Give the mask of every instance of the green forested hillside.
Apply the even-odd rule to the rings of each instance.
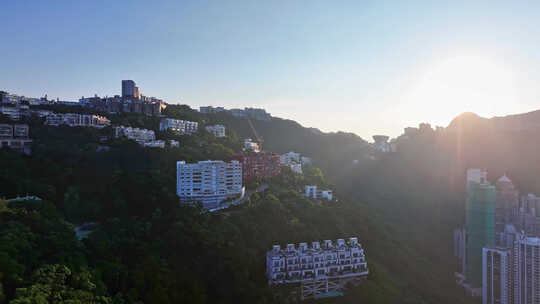
[[[196,207],[180,206],[175,195],[175,161],[182,160],[227,159],[241,148],[240,141],[250,130],[245,120],[228,117],[203,116],[184,107],[169,107],[170,116],[206,122],[222,122],[232,131],[228,137],[218,140],[202,131],[192,136],[158,135],[179,139],[183,147],[175,149],[144,149],[128,140],[101,140],[112,130],[41,126],[38,121],[31,121],[31,134],[35,141],[33,156],[21,156],[9,151],[0,151],[0,196],[9,198],[19,195],[36,194],[45,200],[36,202],[0,203],[0,298],[13,303],[49,302],[56,303],[110,303],[294,303],[286,288],[270,289],[266,283],[264,254],[274,244],[279,244],[357,236],[365,248],[371,274],[364,283],[349,290],[344,297],[324,300],[333,303],[464,303],[468,300],[454,283],[450,243],[451,227],[459,221],[459,199],[429,162],[443,162],[416,151],[405,151],[376,160],[366,159],[353,168],[348,157],[360,158],[366,145],[359,137],[345,134],[320,134],[289,121],[255,122],[257,130],[264,137],[266,150],[281,152],[294,150],[314,157],[315,165],[324,169],[337,164],[328,183],[335,188],[338,201],[321,205],[305,198],[300,193],[305,182],[318,181],[317,170],[306,170],[307,176],[294,175],[287,170],[267,183],[271,186],[264,192],[255,194],[243,205],[215,214],[204,213]],[[131,114],[110,118],[117,123],[131,123],[150,128],[155,125],[153,118]],[[74,226],[87,221],[97,222],[97,230],[81,241],[76,239]],[[286,134],[276,140],[272,132]],[[337,154],[327,161],[324,155],[332,155],[332,150]],[[97,150],[98,146],[108,146],[109,150]]]

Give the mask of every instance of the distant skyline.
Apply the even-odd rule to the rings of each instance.
[[[121,79],[134,79],[143,95],[159,97],[167,102],[188,104],[194,108],[209,105],[231,108],[262,107],[275,116],[295,120],[305,126],[323,130],[353,132],[370,141],[373,134],[399,135],[405,127],[423,122],[444,126],[462,112],[474,112],[483,117],[501,116],[540,109],[540,2],[483,2],[383,1],[163,1],[151,4],[145,1],[9,1],[3,4],[0,19],[0,90],[36,97],[45,95],[64,100],[77,100],[82,96],[120,94]]]

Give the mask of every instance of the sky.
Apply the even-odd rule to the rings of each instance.
[[[121,79],[134,79],[144,95],[159,97],[169,103],[187,104],[194,108],[206,105],[233,107],[262,107],[275,116],[295,120],[308,127],[315,127],[325,131],[351,131],[370,141],[373,134],[397,136],[408,126],[415,126],[422,122],[445,126],[456,116],[464,112],[474,112],[484,117],[501,116],[540,109],[540,1],[244,1],[29,1],[4,1],[0,14],[0,90],[32,97],[44,96],[76,101],[82,96],[120,94]]]

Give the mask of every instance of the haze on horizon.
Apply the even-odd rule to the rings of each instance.
[[[143,94],[159,97],[170,103],[184,103],[196,108],[203,105],[224,106],[228,108],[249,106],[262,107],[275,116],[296,120],[306,126],[328,131],[350,131],[370,140],[373,134],[399,135],[405,126],[414,126],[421,122],[445,126],[461,112],[474,112],[485,117],[498,116],[540,109],[540,91],[540,3],[450,3],[414,2],[343,1],[338,4],[326,1],[214,1],[203,4],[198,1],[166,1],[151,5],[144,1],[7,1],[0,12],[1,59],[0,89],[18,94],[75,100],[82,96],[119,94],[121,79],[135,79]]]

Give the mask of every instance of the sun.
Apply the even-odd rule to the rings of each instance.
[[[472,55],[461,55],[447,58],[429,65],[417,78],[410,91],[405,97],[405,102],[417,115],[422,117],[426,121],[445,126],[453,118],[463,112],[473,112],[481,116],[490,117],[496,115],[503,115],[511,109],[513,103],[517,102],[517,98],[512,70],[502,62],[486,56]]]

